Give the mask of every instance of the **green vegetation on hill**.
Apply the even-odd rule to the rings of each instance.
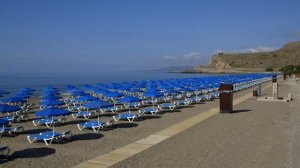
[[[300,73],[300,65],[295,65],[297,66],[293,65],[288,65],[283,67],[279,70],[286,74],[290,74],[288,75],[295,73]]]
[[[300,65],[300,41],[296,42],[292,42],[287,44],[282,48],[275,51],[270,52],[256,53],[250,53],[230,54],[224,53],[218,54],[213,56],[211,62],[208,66],[208,68],[217,69],[246,69],[256,71],[266,71],[277,70],[288,65]]]

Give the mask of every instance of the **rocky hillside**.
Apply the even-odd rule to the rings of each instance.
[[[276,70],[287,65],[300,65],[300,41],[297,42],[292,42],[287,44],[282,48],[275,51],[270,52],[258,53],[250,53],[232,54],[220,53],[213,56],[210,63],[206,68],[200,67],[195,67],[195,71],[199,71],[204,72],[208,71],[225,72],[238,71],[236,72],[243,71],[265,71],[266,68],[272,68]]]

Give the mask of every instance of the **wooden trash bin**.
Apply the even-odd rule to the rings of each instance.
[[[253,90],[253,96],[256,97],[258,96],[258,91],[257,90]]]
[[[231,84],[221,84],[219,88],[220,94],[220,113],[232,113],[233,111],[233,85]]]

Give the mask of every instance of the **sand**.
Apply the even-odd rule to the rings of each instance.
[[[239,113],[225,115],[219,114],[149,149],[125,160],[113,166],[114,167],[218,167],[222,166],[241,167],[252,166],[256,163],[255,159],[262,159],[262,156],[276,157],[275,161],[284,162],[289,158],[293,158],[293,152],[284,159],[276,159],[279,158],[284,158],[279,151],[286,149],[287,154],[289,148],[294,149],[294,146],[284,145],[290,142],[286,134],[292,134],[285,129],[292,127],[290,123],[290,114],[281,113],[290,107],[291,103],[269,105],[265,102],[258,102],[251,99],[234,107],[243,111]],[[96,133],[90,130],[79,131],[75,124],[86,120],[82,119],[73,119],[69,115],[67,124],[56,128],[56,130],[62,132],[71,130],[74,136],[72,141],[64,144],[54,144],[47,146],[43,143],[29,144],[26,138],[27,134],[40,132],[47,129],[45,126],[34,127],[31,122],[25,122],[12,125],[24,125],[26,132],[15,137],[3,137],[1,141],[1,146],[8,145],[12,150],[12,154],[9,161],[2,163],[0,167],[71,167],[98,156],[104,154],[145,137],[153,133],[212,108],[218,106],[218,100],[212,101],[194,105],[188,108],[184,108],[174,112],[167,112],[156,117],[149,118],[132,123],[124,122],[119,122],[114,125],[113,129]],[[249,89],[235,94],[235,98],[253,90]],[[111,120],[110,115],[101,116],[101,120]],[[275,144],[283,144],[278,146],[270,145],[265,145],[268,140]],[[287,91],[286,83],[282,87]],[[280,111],[277,113],[270,113],[275,110]],[[262,165],[266,162],[260,161]]]

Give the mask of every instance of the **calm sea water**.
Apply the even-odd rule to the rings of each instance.
[[[32,74],[0,74],[0,87],[11,92],[12,94],[24,87],[29,87],[40,91],[43,87],[51,85],[62,89],[65,85],[69,85],[81,86],[85,84],[89,84],[93,85],[99,83],[121,82],[124,81],[134,81],[147,80],[164,79],[185,78],[196,77],[211,76],[214,74],[189,74],[175,73],[171,73],[160,71],[124,71],[120,72],[108,72],[92,73],[88,73],[60,74],[62,73],[54,74],[38,74],[40,73]]]

